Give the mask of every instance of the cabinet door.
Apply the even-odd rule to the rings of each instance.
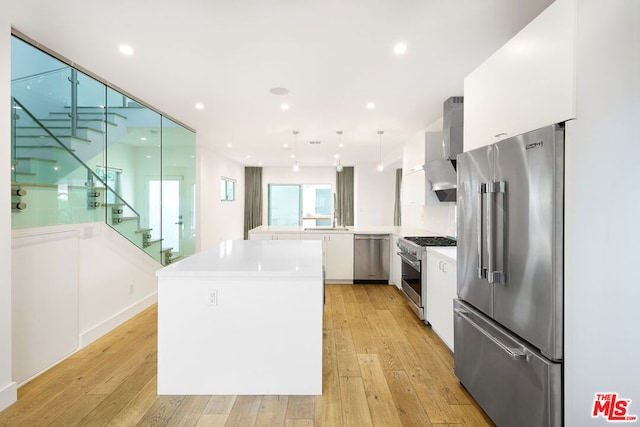
[[[402,261],[400,257],[397,253],[397,246],[398,236],[393,236],[391,251],[392,262],[391,263],[391,277],[392,283],[400,289],[401,289],[402,285]]]
[[[456,297],[456,264],[449,259],[429,251],[427,258],[427,309],[426,320],[431,324],[432,328],[449,348],[454,352],[454,347],[453,323],[454,319],[453,312],[453,302]]]
[[[575,16],[571,1],[554,3],[464,79],[464,151],[496,142],[501,139],[517,135],[555,123],[575,118]]]
[[[300,240],[300,234],[298,233],[278,233],[274,235],[274,239],[281,240]]]
[[[249,240],[270,240],[274,239],[274,234],[270,233],[249,233]]]
[[[333,233],[325,235],[324,248],[325,246],[325,259],[326,279],[331,280],[338,281],[342,280],[349,284],[353,279],[353,253],[354,249],[353,242],[353,235],[344,233]]]

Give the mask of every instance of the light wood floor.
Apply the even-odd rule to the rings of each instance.
[[[323,396],[156,396],[157,307],[153,306],[102,338],[20,388],[18,402],[0,413],[0,426],[149,426],[349,426],[354,425],[405,426],[454,425],[484,426],[493,425],[459,384],[454,374],[451,354],[438,337],[409,310],[396,287],[384,285],[327,285],[324,324]]]

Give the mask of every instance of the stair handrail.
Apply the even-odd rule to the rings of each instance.
[[[68,66],[58,68],[30,75],[19,77],[11,80],[11,83],[14,83],[21,82],[48,75],[56,73],[60,71],[67,70],[71,68]]]
[[[130,209],[136,215],[138,227],[140,227],[140,221],[141,215],[125,200],[98,175],[89,167],[63,143],[59,139],[56,135],[55,135],[39,120],[20,102],[14,97],[12,97],[12,101],[16,104],[41,128],[52,138],[56,141],[57,144],[76,160],[94,177],[108,190],[114,193],[120,201]]]

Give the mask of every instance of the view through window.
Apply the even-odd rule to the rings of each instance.
[[[330,184],[269,184],[268,206],[268,225],[313,227],[322,226],[330,226],[332,222],[332,189]]]

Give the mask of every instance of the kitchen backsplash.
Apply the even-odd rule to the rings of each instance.
[[[408,205],[402,205],[402,225],[405,226],[420,228],[435,232],[436,233],[448,236],[456,237],[456,205],[453,203],[440,206]]]

